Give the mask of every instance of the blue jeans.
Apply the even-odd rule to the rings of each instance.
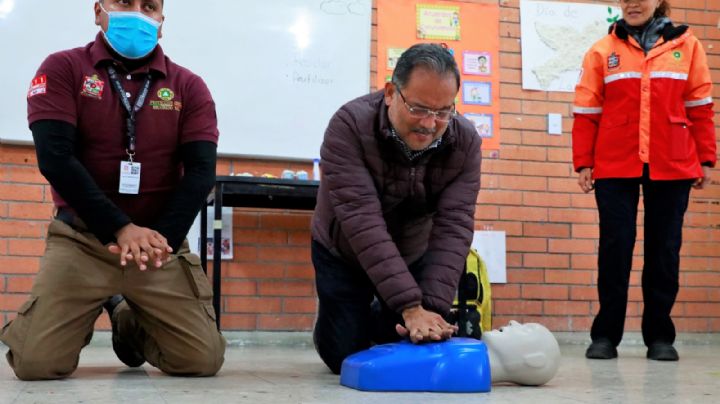
[[[367,349],[372,345],[398,341],[402,338],[395,331],[395,324],[403,324],[402,316],[388,308],[386,304],[378,297],[374,286],[363,269],[359,266],[350,264],[335,256],[317,241],[313,240],[311,246],[311,253],[316,276],[316,287],[319,300],[318,318],[314,328],[313,338],[316,349],[321,358],[334,374],[339,374],[343,360],[349,355]],[[422,268],[422,258],[409,266],[410,271],[416,279]]]

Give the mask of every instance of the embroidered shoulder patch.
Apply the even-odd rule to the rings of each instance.
[[[30,98],[34,96],[47,93],[47,78],[45,73],[34,78],[31,82],[30,87],[28,91],[27,98]]]
[[[607,60],[608,69],[610,70],[618,68],[620,64],[620,57],[614,52],[609,56],[608,57],[608,62]]]

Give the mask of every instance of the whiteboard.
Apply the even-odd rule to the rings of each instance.
[[[216,103],[220,133],[219,152],[223,154],[294,159],[311,159],[319,156],[319,149],[327,123],[336,110],[346,102],[369,92],[370,58],[371,0],[277,0],[261,1],[203,0],[202,2],[166,1],[163,37],[160,41],[164,51],[172,60],[200,75],[206,82]],[[93,1],[0,0],[0,142],[32,141],[26,118],[26,96],[30,81],[44,58],[54,52],[84,45],[93,40],[99,28],[94,25]]]

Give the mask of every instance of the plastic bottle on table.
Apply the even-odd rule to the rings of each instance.
[[[317,181],[320,180],[320,160],[320,158],[313,159],[313,180]]]

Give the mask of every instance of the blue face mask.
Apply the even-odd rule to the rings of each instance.
[[[156,48],[158,41],[158,31],[161,24],[157,21],[139,12],[107,12],[101,5],[101,9],[108,15],[109,19],[107,31],[103,33],[106,40],[113,50],[120,55],[128,59],[140,59],[150,54]]]

